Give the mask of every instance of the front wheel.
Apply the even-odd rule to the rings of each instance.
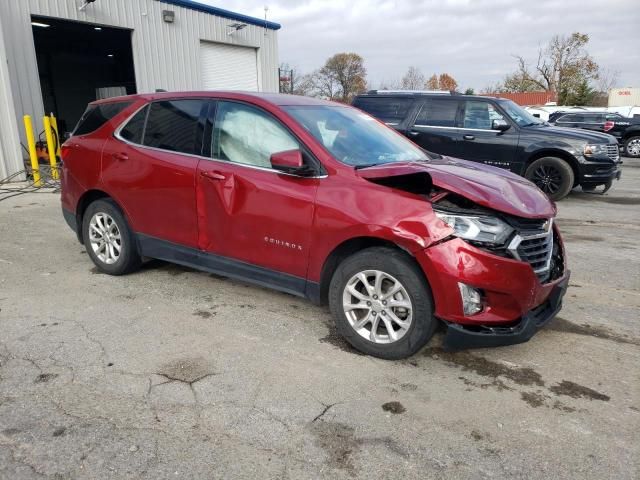
[[[437,323],[433,313],[433,303],[431,293],[422,273],[413,260],[401,251],[384,247],[376,247],[363,250],[349,257],[339,265],[331,281],[329,292],[329,301],[338,332],[355,348],[367,354],[385,359],[399,359],[411,356],[424,346],[434,333]]]
[[[537,186],[552,200],[556,201],[566,197],[574,186],[574,173],[571,167],[565,160],[555,157],[544,157],[533,161],[526,170],[525,177]]]
[[[636,158],[640,157],[640,136],[635,136],[629,138],[625,140],[624,149],[626,156]]]

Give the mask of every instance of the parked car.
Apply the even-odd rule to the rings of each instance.
[[[559,127],[581,128],[583,129],[607,133],[615,137],[619,143],[623,146],[625,154],[630,157],[640,157],[640,118],[631,118],[625,117],[617,113],[597,112],[582,112],[578,113],[558,112],[550,117],[549,122]]]
[[[478,96],[452,95],[447,92],[435,93],[373,91],[356,97],[353,105],[383,121],[408,137],[424,149],[451,157],[460,158],[503,168],[531,180],[553,200],[563,199],[574,187],[581,185],[587,191],[604,184],[607,189],[621,174],[619,151],[616,139],[606,134],[553,127],[533,116],[510,100]]]
[[[66,220],[99,270],[117,276],[137,270],[143,258],[156,258],[270,287],[330,305],[339,332],[359,351],[386,359],[402,358],[417,352],[431,337],[439,320],[447,324],[446,344],[451,348],[504,345],[526,341],[559,311],[569,278],[562,240],[555,222],[556,207],[537,187],[515,175],[500,169],[427,153],[374,118],[352,107],[304,97],[270,94],[198,92],[147,94],[93,102],[62,149],[62,208]]]

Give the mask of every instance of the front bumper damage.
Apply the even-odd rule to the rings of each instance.
[[[562,268],[550,281],[541,282],[528,263],[511,258],[501,257],[475,247],[457,238],[439,244],[419,252],[416,257],[429,281],[435,305],[434,315],[446,324],[445,349],[457,349],[501,346],[526,342],[560,311],[569,280],[570,274],[564,262],[565,254],[563,247],[561,256]],[[463,283],[482,292],[483,311],[470,315],[465,315],[458,284]]]
[[[563,280],[554,286],[548,299],[542,304],[523,315],[519,321],[513,325],[507,326],[482,326],[465,325],[446,322],[447,328],[444,344],[445,350],[458,350],[470,348],[478,348],[504,346],[526,342],[540,329],[552,320],[562,308],[562,300],[566,292],[571,272],[567,272]]]

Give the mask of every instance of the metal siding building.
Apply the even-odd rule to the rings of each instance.
[[[237,89],[228,67],[220,79],[215,78],[218,69],[211,67],[212,58],[233,63],[234,51],[243,52],[242,59],[253,58],[245,51],[252,48],[255,53],[255,74],[244,65],[240,70],[243,77],[238,84],[244,88],[255,81],[255,90],[278,92],[278,61],[277,24],[185,0],[96,0],[81,10],[84,0],[0,0],[0,60],[5,65],[0,65],[0,117],[3,127],[0,131],[0,179],[22,169],[23,153],[14,135],[19,131],[21,142],[25,143],[22,119],[23,114],[32,115],[36,129],[40,132],[45,111],[32,24],[32,16],[77,22],[103,27],[113,27],[130,30],[136,93],[152,92],[158,89],[173,90],[199,90],[213,84],[218,88]],[[163,10],[172,10],[175,15],[173,23],[167,23],[163,18]],[[212,56],[211,51],[220,46],[221,56]],[[10,118],[15,119],[12,126],[4,122]],[[203,65],[203,51],[207,56]],[[9,98],[13,98],[12,102],[4,102]]]

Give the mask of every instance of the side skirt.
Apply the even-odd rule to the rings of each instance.
[[[306,279],[243,262],[230,258],[209,253],[196,249],[176,244],[150,236],[138,233],[136,235],[140,254],[143,256],[162,260],[225,276],[257,285],[273,289],[294,295],[307,298],[314,302],[318,302],[315,297],[319,297],[319,287],[317,283],[307,281]]]

